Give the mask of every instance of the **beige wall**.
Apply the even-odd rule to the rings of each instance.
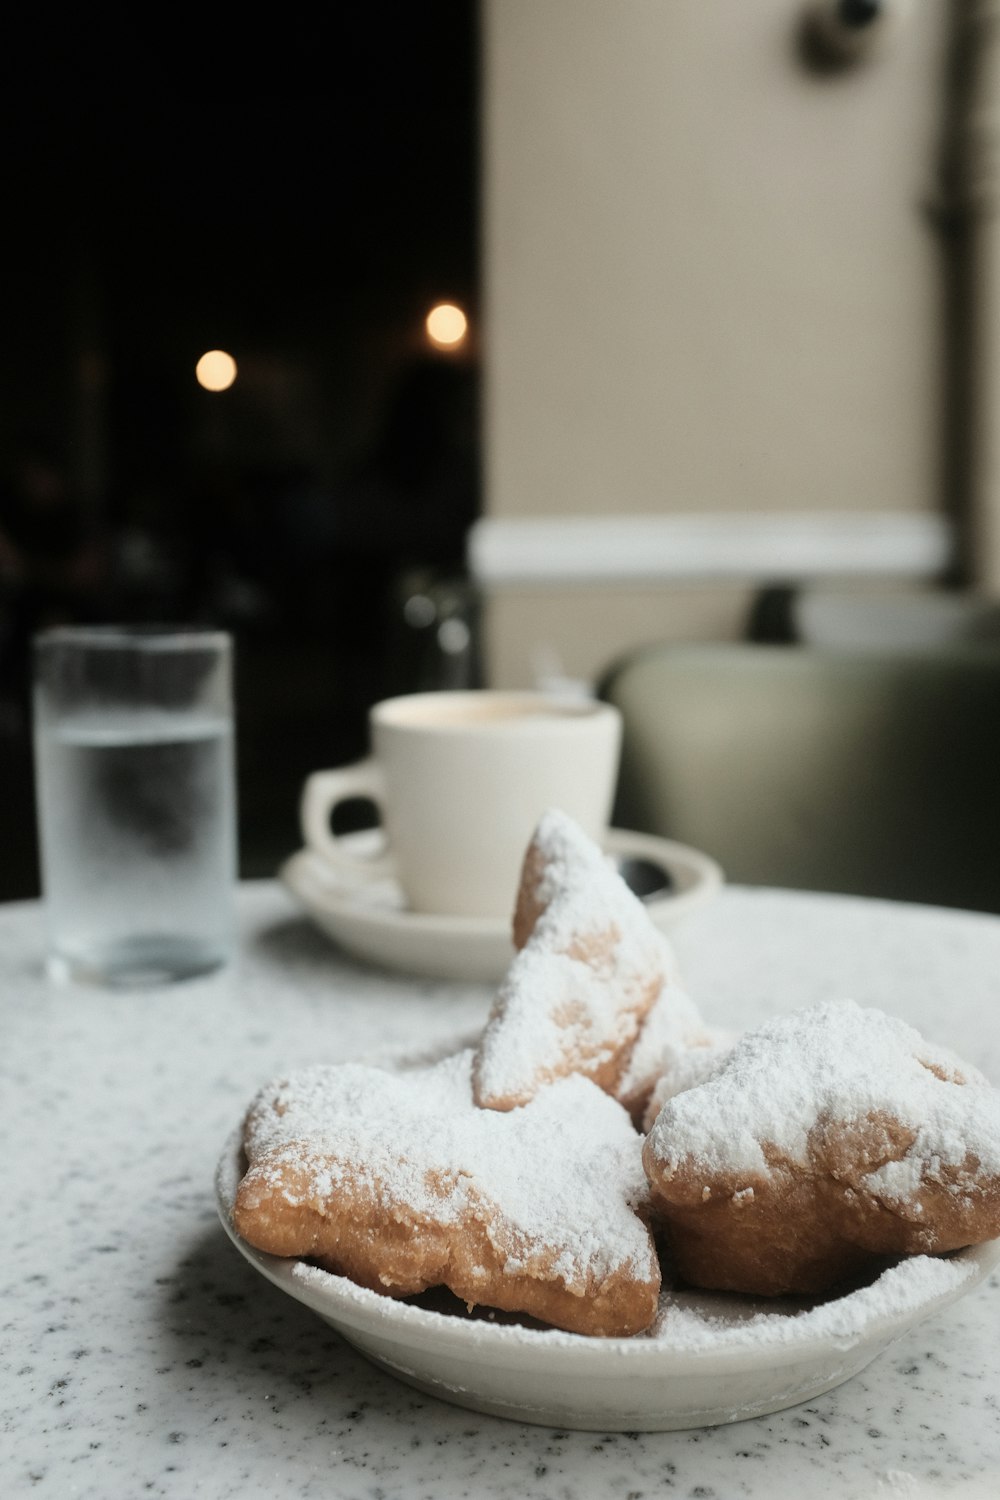
[[[802,5],[793,0],[484,0],[484,220],[486,504],[489,518],[607,513],[933,510],[941,504],[943,285],[941,249],[932,218],[942,129],[947,0],[920,0],[884,56],[851,70],[819,77],[804,68],[794,42]],[[725,634],[741,628],[746,591],[707,582],[682,589],[505,587],[490,591],[486,642],[494,681],[528,681],[540,650],[561,656],[575,673],[592,674],[629,642],[665,634]]]

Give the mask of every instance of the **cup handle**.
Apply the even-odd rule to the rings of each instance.
[[[365,798],[374,802],[384,822],[384,784],[381,769],[374,759],[370,758],[346,767],[313,773],[306,781],[300,803],[300,824],[306,844],[332,863],[357,875],[372,878],[396,875],[395,862],[388,850],[370,855],[353,854],[345,848],[343,839],[333,833],[330,826],[330,815],[339,803],[350,798]]]

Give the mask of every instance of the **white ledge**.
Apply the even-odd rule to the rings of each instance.
[[[950,564],[954,549],[954,530],[944,516],[930,513],[852,512],[797,513],[792,512],[497,518],[483,518],[471,528],[467,558],[472,576],[486,585],[504,585],[732,579],[755,583],[828,577],[873,576],[924,579],[938,578]]]

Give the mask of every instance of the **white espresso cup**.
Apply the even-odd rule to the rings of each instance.
[[[561,808],[598,842],[608,828],[620,756],[621,718],[611,704],[542,692],[476,690],[414,694],[385,700],[369,711],[372,757],[348,767],[314,773],[305,783],[299,815],[306,844],[333,864],[359,877],[395,876],[413,911],[457,916],[510,917],[524,854],[539,817],[548,808]],[[377,807],[385,839],[384,852],[365,857],[331,830],[331,816],[339,802],[369,798]]]

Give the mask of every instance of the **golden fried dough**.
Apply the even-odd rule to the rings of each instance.
[[[1000,1235],[1000,1094],[945,1050],[932,1047],[905,1023],[847,1001],[798,1012],[744,1035],[707,1079],[666,1101],[648,1135],[642,1155],[657,1212],[662,1217],[678,1271],[693,1286],[762,1294],[823,1293],[883,1260],[905,1254],[945,1252]]]
[[[399,1298],[441,1284],[465,1302],[524,1313],[558,1327],[584,1334],[618,1336],[636,1333],[651,1324],[657,1309],[659,1270],[651,1237],[637,1210],[645,1209],[647,1190],[641,1162],[641,1142],[621,1107],[584,1078],[567,1078],[542,1091],[526,1107],[506,1113],[481,1110],[472,1102],[472,1053],[468,1050],[429,1068],[396,1073],[356,1064],[310,1069],[262,1091],[247,1116],[244,1138],[249,1167],[237,1191],[233,1223],[243,1239],[272,1255],[306,1257],[371,1289]]]
[[[519,950],[501,984],[476,1052],[473,1077],[476,1102],[487,1109],[506,1110],[527,1102],[542,1087],[560,1077],[577,1072],[613,1093],[627,1063],[643,1020],[663,988],[669,950],[666,940],[599,848],[566,815],[551,809],[540,821],[525,856],[514,919],[514,940]]]

